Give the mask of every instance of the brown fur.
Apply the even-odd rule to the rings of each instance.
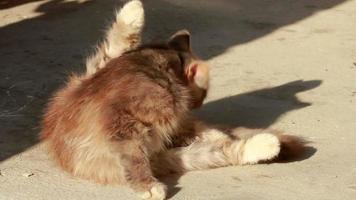
[[[190,89],[193,84],[189,82],[186,73],[186,69],[196,62],[196,57],[188,51],[175,50],[168,42],[166,45],[143,47],[136,49],[110,61],[105,67],[90,76],[72,76],[66,86],[55,94],[50,102],[44,118],[43,127],[41,138],[49,143],[49,148],[62,167],[76,176],[94,180],[101,183],[119,183],[126,182],[134,189],[138,191],[150,191],[152,187],[158,184],[158,180],[154,177],[150,165],[150,159],[151,155],[162,151],[171,143],[171,139],[183,129],[189,117],[189,110],[202,102],[205,96],[195,95],[196,88]],[[179,55],[185,53],[184,59]]]
[[[201,106],[209,88],[209,71],[207,65],[193,54],[190,45],[190,34],[186,31],[180,31],[173,35],[167,43],[156,45],[143,45],[138,47],[143,20],[142,6],[139,1],[130,1],[117,15],[116,20],[108,30],[106,39],[102,42],[94,55],[87,60],[87,74],[71,76],[66,86],[54,94],[48,105],[43,121],[43,126],[40,136],[47,144],[53,156],[64,169],[74,175],[101,183],[126,184],[138,192],[143,193],[142,197],[148,199],[164,199],[166,195],[166,188],[156,177],[174,173],[183,173],[190,170],[205,169],[241,164],[250,164],[278,159],[287,159],[297,157],[303,153],[305,143],[298,137],[282,134],[276,130],[239,128],[231,129],[219,128],[207,125],[194,119],[189,110]],[[258,152],[255,157],[256,144],[262,144],[256,148],[271,150],[269,152]],[[137,19],[133,18],[130,9],[142,14]],[[268,141],[266,145],[260,140],[264,138]]]
[[[155,176],[160,176],[172,173],[183,173],[190,170],[205,169],[241,164],[246,164],[243,158],[244,154],[244,145],[248,140],[261,133],[269,133],[277,136],[280,142],[281,150],[276,154],[261,161],[271,160],[277,158],[295,157],[303,152],[303,144],[296,136],[282,135],[277,131],[266,129],[249,129],[245,128],[221,129],[209,126],[194,120],[190,115],[190,110],[196,105],[194,92],[184,70],[184,66],[180,68],[179,52],[166,45],[156,46],[154,45],[133,50],[109,62],[107,66],[90,77],[73,76],[65,88],[56,93],[49,106],[44,119],[42,139],[48,141],[50,149],[63,168],[75,175],[102,183],[127,183],[134,189],[138,191],[148,190],[158,182]]]
[[[295,136],[291,135],[278,135],[278,137],[281,143],[281,151],[276,159],[282,161],[286,161],[295,159],[299,158],[305,154],[307,141],[300,137]]]

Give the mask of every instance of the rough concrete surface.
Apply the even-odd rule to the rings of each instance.
[[[272,127],[305,137],[314,143],[302,159],[292,162],[230,167],[189,173],[181,177],[172,177],[165,179],[170,188],[169,198],[180,200],[212,199],[216,200],[255,199],[310,199],[315,200],[356,199],[356,0],[225,0],[221,1],[205,0],[145,0],[146,20],[145,41],[167,38],[176,29],[185,28],[191,30],[194,49],[212,64],[212,89],[204,106],[198,113],[203,118],[210,122],[251,127]],[[44,105],[49,95],[65,81],[65,77],[72,72],[84,71],[83,62],[88,52],[100,37],[116,6],[124,2],[112,0],[80,1],[49,0],[0,0],[0,200],[36,200],[117,199],[124,200],[139,199],[128,188],[117,186],[103,186],[74,178],[62,171],[49,159],[38,140],[39,122]]]

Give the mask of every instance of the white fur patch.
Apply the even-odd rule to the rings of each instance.
[[[246,141],[244,148],[242,159],[242,164],[254,164],[260,161],[269,160],[275,157],[279,154],[280,150],[280,143],[278,139],[275,135],[268,133],[262,133],[254,136]]]
[[[217,129],[211,128],[212,129],[207,129],[201,132],[202,137],[203,141],[212,141],[212,142],[223,139],[227,139],[228,137],[228,135],[221,131]]]
[[[156,183],[150,190],[151,191],[147,191],[141,194],[140,195],[141,198],[147,200],[164,200],[166,198],[166,194],[167,188],[164,184],[160,183]]]
[[[120,20],[126,24],[131,26],[133,28],[141,29],[144,24],[144,10],[141,1],[137,0],[133,0],[125,4],[123,8],[120,11],[117,16],[117,20]]]
[[[97,70],[102,68],[113,58],[120,56],[124,52],[129,50],[133,48],[139,44],[141,39],[141,32],[143,28],[144,24],[144,12],[142,4],[139,0],[134,0],[125,4],[121,10],[116,13],[116,19],[111,25],[106,32],[106,38],[97,48],[95,54],[88,58],[86,62],[87,71],[87,75],[94,74]]]

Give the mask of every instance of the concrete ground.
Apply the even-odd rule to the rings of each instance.
[[[194,49],[212,64],[212,89],[206,103],[198,114],[208,121],[237,126],[258,127],[273,127],[306,137],[313,142],[306,155],[300,160],[293,162],[230,167],[189,173],[181,177],[172,177],[165,179],[170,188],[170,198],[180,200],[212,199],[216,200],[255,199],[278,199],[347,200],[356,199],[356,0],[350,0],[234,0],[215,1],[199,0],[192,1],[186,0],[144,0],[147,17],[145,40],[165,39],[171,33],[181,28],[188,28],[192,33]],[[83,1],[45,0],[0,0],[0,200],[38,200],[111,199],[130,200],[138,199],[128,188],[116,186],[103,186],[74,178],[59,169],[48,157],[36,137],[39,131],[39,120],[45,103],[50,94],[63,83],[67,74],[84,70],[83,61],[87,53],[100,37],[103,29],[111,17],[113,9],[123,2],[112,0]]]

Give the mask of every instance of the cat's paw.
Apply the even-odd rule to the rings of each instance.
[[[125,24],[130,26],[136,30],[139,31],[143,28],[144,22],[144,10],[141,1],[137,0],[132,0],[124,5],[124,6],[119,12],[117,16],[117,20],[119,20],[123,22]]]
[[[166,185],[165,185],[161,183],[157,183],[153,185],[149,191],[146,191],[140,194],[140,197],[145,200],[164,200],[166,197],[167,189]]]
[[[280,149],[280,142],[277,136],[274,135],[269,133],[263,133],[255,135],[251,138],[248,139],[245,144],[242,159],[242,164],[254,164],[260,162],[258,161],[263,161],[270,160],[274,158],[279,155]]]

